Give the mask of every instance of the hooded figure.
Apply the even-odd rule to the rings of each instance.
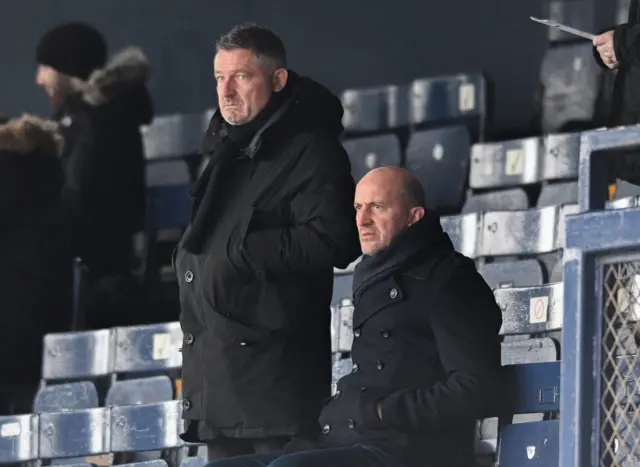
[[[214,65],[220,108],[212,118],[203,142],[203,152],[211,159],[194,188],[191,221],[173,256],[180,287],[183,369],[183,416],[186,420],[183,440],[207,442],[210,460],[231,455],[279,448],[293,435],[318,431],[318,416],[323,400],[329,396],[331,379],[330,308],[334,267],[345,267],[360,255],[353,204],[354,184],[347,155],[340,143],[342,108],[340,101],[324,87],[285,68],[283,43],[270,31],[252,25],[236,27],[219,41]]]
[[[128,275],[132,267],[132,236],[143,228],[145,200],[145,160],[140,126],[151,122],[153,116],[152,103],[146,85],[150,72],[150,66],[142,51],[134,47],[124,49],[105,64],[107,54],[106,45],[101,35],[92,27],[79,23],[70,23],[51,30],[41,40],[37,48],[38,74],[37,81],[46,91],[55,109],[54,119],[58,122],[65,142],[61,158],[65,176],[62,197],[65,218],[71,228],[73,255],[80,257],[89,268],[91,276],[87,308],[89,327],[103,327],[121,323],[114,316],[108,301],[119,281]],[[100,305],[105,308],[101,313],[96,310]]]
[[[0,125],[0,217],[3,223],[0,231],[0,303],[3,324],[0,328],[0,351],[5,358],[0,359],[0,416],[9,412],[27,413],[30,409],[41,372],[42,340],[45,333],[63,330],[66,324],[63,312],[67,310],[69,285],[66,281],[70,276],[68,267],[64,228],[59,220],[57,198],[63,183],[63,177],[58,157],[63,143],[54,123],[26,116]]]

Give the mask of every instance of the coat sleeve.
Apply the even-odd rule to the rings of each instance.
[[[640,24],[635,24],[630,23],[617,26],[614,30],[613,43],[614,41],[614,51],[619,64],[622,66],[640,66]]]
[[[455,426],[461,421],[496,415],[501,408],[502,395],[505,391],[501,357],[499,330],[502,323],[502,315],[491,290],[471,265],[464,272],[450,276],[442,287],[440,298],[433,309],[438,311],[431,314],[430,320],[440,361],[445,371],[446,381],[427,387],[406,389],[395,392],[380,400],[383,425],[394,427],[404,432],[413,432]]]
[[[239,247],[234,249],[241,258],[233,258],[234,252],[229,253],[236,268],[249,268],[251,273],[265,276],[295,273],[310,273],[334,267],[345,268],[361,254],[355,222],[355,211],[353,207],[354,187],[348,156],[337,138],[317,136],[307,148],[297,164],[293,174],[299,187],[290,202],[291,226],[265,229],[252,228],[250,219],[247,232]]]

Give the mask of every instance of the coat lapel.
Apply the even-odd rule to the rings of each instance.
[[[393,277],[391,277],[373,286],[364,292],[356,305],[354,310],[353,325],[354,329],[361,326],[379,312],[389,307],[402,303],[405,299],[405,295],[397,280]]]

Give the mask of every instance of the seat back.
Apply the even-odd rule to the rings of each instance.
[[[578,180],[578,175],[580,144],[580,133],[562,133],[560,134],[552,134],[543,138],[543,159],[541,179],[545,181],[564,180]]]
[[[155,451],[180,447],[183,443],[179,436],[182,427],[181,416],[181,401],[170,401],[161,403],[141,405],[133,405],[112,407],[110,420],[111,432],[111,440],[110,451],[114,453]]]
[[[540,180],[542,154],[542,140],[537,137],[492,143],[484,143],[476,144],[472,147],[469,185],[472,190],[515,187],[535,183]]]
[[[107,375],[111,372],[113,364],[112,343],[110,330],[92,331],[48,334],[44,337],[43,350],[42,379],[46,381],[57,380],[69,380],[92,379]]]
[[[525,191],[521,188],[508,189],[484,193],[474,194],[468,197],[462,209],[462,214],[473,213],[481,213],[491,211],[509,211],[524,210],[529,208],[529,200]]]
[[[448,234],[456,250],[461,253],[471,258],[477,257],[478,234],[481,223],[481,216],[477,213],[471,213],[454,216],[444,216],[440,218],[440,222],[444,231]]]
[[[182,344],[183,336],[182,331],[178,322],[150,325],[121,327],[114,329],[114,372],[120,374],[129,374],[160,373],[180,369],[182,362],[182,355],[180,351]]]
[[[39,441],[40,451],[39,458],[44,459],[78,458],[109,453],[109,410],[105,408],[94,408],[64,412],[44,413],[40,414]]]
[[[344,90],[340,97],[344,110],[342,122],[346,132],[363,132],[382,131],[406,125],[408,117],[407,100],[407,90],[405,86],[388,85],[376,87]]]
[[[462,126],[451,126],[449,127],[419,131],[411,134],[406,151],[404,164],[420,181],[425,191],[425,196],[429,208],[433,209],[458,210],[462,206],[466,189],[469,167],[469,157],[471,145],[471,137],[468,130]]]
[[[59,384],[42,387],[36,395],[34,402],[34,412],[38,413],[43,412],[61,412],[73,410],[88,409],[98,407],[99,403],[98,393],[95,386],[92,382],[84,381],[65,384]]]
[[[534,259],[524,259],[526,260],[507,261],[482,264],[479,268],[479,272],[483,277],[489,286],[493,289],[508,287],[515,287],[538,286],[544,284],[545,275],[540,262]]]
[[[380,135],[356,138],[346,140],[343,145],[348,154],[351,165],[351,173],[356,183],[368,172],[378,167],[387,166],[400,166],[402,162],[401,157],[400,141],[396,135],[392,134]]]
[[[166,376],[157,376],[153,377],[116,381],[109,390],[106,400],[106,406],[113,406],[136,405],[158,403],[173,400],[174,392],[173,384],[170,378]]]
[[[146,158],[150,160],[178,158],[199,152],[203,136],[207,129],[213,111],[188,114],[179,114],[156,117],[150,125],[142,127],[142,132]]]
[[[38,416],[33,414],[28,415],[8,416],[0,416],[0,464],[17,464],[38,459],[39,454],[38,449]]]

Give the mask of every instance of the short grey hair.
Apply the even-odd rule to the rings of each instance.
[[[235,26],[228,32],[220,37],[216,42],[216,52],[223,50],[230,50],[243,49],[252,51],[261,64],[264,69],[271,71],[281,68],[286,68],[287,64],[286,51],[282,40],[272,31],[252,23]]]

